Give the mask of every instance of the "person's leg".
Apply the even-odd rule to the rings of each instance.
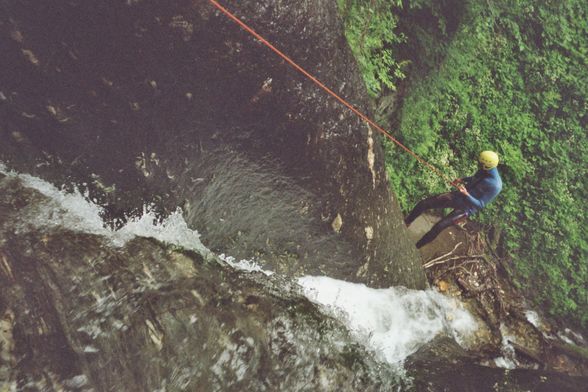
[[[448,192],[430,197],[420,201],[409,214],[404,221],[407,227],[419,216],[425,211],[431,209],[451,208],[455,208],[454,199],[455,195],[451,192]]]
[[[458,223],[468,216],[467,213],[462,210],[456,209],[449,214],[432,227],[433,228],[428,232],[416,243],[416,247],[420,248],[432,241],[445,229],[450,226]]]

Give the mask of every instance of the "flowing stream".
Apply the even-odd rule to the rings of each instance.
[[[79,189],[63,190],[37,177],[15,172],[0,163],[1,213],[5,220],[1,221],[0,276],[3,285],[4,313],[0,341],[0,371],[10,374],[9,390],[27,385],[43,390],[70,388],[74,390],[151,390],[166,391],[199,390],[223,391],[238,385],[248,390],[345,391],[420,390],[434,380],[444,389],[447,372],[455,376],[455,388],[508,376],[514,392],[545,379],[539,368],[531,377],[520,370],[515,353],[517,338],[504,324],[501,356],[481,367],[466,349],[476,350],[479,334],[485,331],[459,300],[431,289],[415,290],[399,286],[377,289],[327,276],[291,275],[269,269],[263,259],[242,260],[207,248],[197,231],[189,227],[180,208],[163,218],[147,206],[138,214],[114,223],[104,219],[106,209]],[[566,376],[549,380],[555,389],[573,391],[581,381]],[[540,321],[539,314],[529,311],[525,315],[536,328]],[[42,376],[48,370],[60,375],[50,382]],[[56,361],[66,365],[51,368]],[[21,340],[23,332],[31,336]]]
[[[375,353],[381,360],[400,366],[405,358],[441,332],[453,337],[460,345],[465,345],[468,337],[476,330],[476,322],[457,300],[443,295],[433,290],[411,290],[401,287],[393,287],[386,289],[374,289],[367,286],[319,276],[304,276],[297,280],[302,292],[312,301],[320,305],[325,314],[342,320],[357,340]],[[129,218],[122,228],[114,230],[102,220],[103,208],[79,191],[68,193],[39,178],[10,171],[4,166],[0,166],[0,171],[6,175],[20,178],[26,186],[37,190],[49,198],[52,203],[30,220],[39,228],[61,226],[76,231],[100,235],[109,238],[113,246],[122,246],[134,237],[149,237],[195,251],[211,259],[215,255],[201,243],[199,232],[188,227],[179,209],[161,221],[145,206],[142,216]],[[271,275],[272,271],[265,271],[253,260],[236,260],[230,256],[222,254],[218,257],[234,268],[248,273],[255,272]],[[56,214],[54,210],[62,210],[62,214]]]

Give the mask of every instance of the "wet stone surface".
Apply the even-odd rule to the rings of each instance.
[[[258,257],[267,267],[286,274],[323,273],[380,287],[398,284],[415,288],[425,287],[425,279],[418,263],[418,254],[407,237],[396,201],[390,193],[378,137],[360,120],[254,40],[205,1],[132,1],[98,0],[90,2],[54,1],[40,5],[32,1],[7,0],[0,18],[0,44],[3,49],[0,66],[7,71],[0,75],[1,160],[21,172],[37,175],[60,186],[80,185],[107,208],[108,218],[117,219],[141,212],[144,204],[153,204],[164,216],[182,205],[190,226],[199,230],[207,247],[241,258]],[[226,1],[222,3],[328,85],[366,112],[370,110],[361,78],[344,37],[335,2],[309,1]]]
[[[302,295],[299,286],[281,275],[269,277],[261,273],[247,273],[233,269],[216,258],[161,243],[155,239],[136,237],[117,247],[107,236],[86,233],[82,227],[47,226],[38,221],[38,213],[42,210],[58,222],[66,222],[61,215],[70,213],[37,191],[23,186],[19,177],[10,176],[0,180],[0,307],[3,313],[0,337],[3,341],[0,368],[3,386],[32,391],[50,390],[97,391],[120,390],[215,390],[378,391],[391,389],[445,391],[483,390],[494,381],[510,392],[519,387],[536,386],[567,391],[587,380],[538,371],[512,372],[473,365],[471,357],[453,343],[436,339],[409,358],[407,368],[413,384],[399,376],[398,369],[377,360],[376,356],[353,338],[343,322],[328,315]]]
[[[493,392],[497,391],[510,392],[528,391],[547,392],[553,391],[572,392],[586,391],[588,377],[572,377],[559,373],[554,372],[519,369],[512,370],[486,367],[475,364],[475,358],[467,354],[454,341],[440,336],[424,346],[408,358],[406,366],[409,374],[414,378],[415,382],[413,386],[417,391],[426,391]]]
[[[0,180],[0,215],[4,218],[0,223],[0,309],[5,310],[0,337],[3,341],[0,366],[3,384],[17,383],[19,389],[36,390],[212,390],[345,390],[379,390],[391,388],[396,379],[391,368],[372,359],[372,355],[352,340],[341,322],[325,316],[293,287],[278,278],[273,280],[262,274],[249,274],[236,271],[217,260],[207,262],[197,253],[163,245],[153,239],[137,238],[118,248],[112,246],[107,238],[61,228],[37,228],[30,220],[30,211],[48,206],[46,198],[35,191],[24,189],[17,179]],[[19,209],[12,208],[14,200],[20,200]]]

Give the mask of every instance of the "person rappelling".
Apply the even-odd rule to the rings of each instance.
[[[437,195],[421,200],[404,220],[407,227],[426,210],[435,209],[453,208],[453,211],[439,221],[416,243],[416,247],[420,248],[432,241],[445,229],[454,224],[458,224],[466,220],[470,216],[482,209],[496,197],[502,191],[502,181],[497,168],[499,161],[498,155],[492,151],[482,151],[479,156],[479,169],[473,176],[454,180],[453,185],[457,186],[458,190]]]
[[[421,201],[405,219],[405,223],[408,227],[415,219],[425,211],[430,209],[453,208],[453,211],[436,224],[415,245],[420,248],[437,237],[440,232],[451,225],[461,222],[484,207],[498,195],[502,187],[502,182],[497,167],[499,161],[497,153],[490,151],[483,151],[479,157],[480,169],[474,176],[452,181],[436,168],[407,147],[369,117],[320,81],[314,76],[281,51],[215,0],[209,0],[216,8],[265,45],[298,71],[372,127],[401,148],[446,181],[457,187],[460,190],[434,196]]]

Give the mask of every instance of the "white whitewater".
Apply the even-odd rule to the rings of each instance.
[[[212,253],[201,243],[199,233],[195,230],[191,230],[185,221],[179,208],[163,220],[158,219],[155,213],[145,206],[141,217],[129,217],[123,227],[117,230],[110,229],[103,220],[104,208],[89,200],[88,195],[83,195],[78,191],[66,192],[43,180],[36,177],[7,170],[5,166],[0,163],[0,172],[8,176],[19,178],[25,186],[37,190],[51,200],[50,205],[39,211],[35,211],[36,215],[31,221],[36,227],[63,227],[70,230],[105,236],[110,239],[113,245],[119,247],[135,237],[149,237],[190,250],[196,251],[206,256]]]
[[[361,284],[356,284],[325,277],[303,277],[298,280],[309,299],[324,306],[326,311],[345,321],[356,338],[373,350],[389,363],[401,364],[405,358],[439,334],[444,333],[452,337],[460,344],[465,344],[466,338],[478,328],[473,318],[456,299],[447,297],[433,290],[412,290],[401,287],[393,287],[386,289],[373,289]]]
[[[361,284],[356,284],[325,277],[306,276],[298,280],[304,294],[312,301],[320,305],[326,314],[339,318],[348,328],[356,339],[378,355],[380,359],[400,366],[406,357],[439,334],[444,333],[454,338],[458,343],[463,344],[468,335],[474,332],[477,326],[473,318],[456,299],[450,298],[432,290],[411,290],[400,287],[384,289],[373,289]],[[39,178],[10,171],[0,163],[0,172],[20,179],[26,186],[37,190],[49,198],[50,202],[31,217],[30,223],[39,228],[64,227],[71,230],[100,235],[109,238],[113,246],[122,246],[134,237],[149,237],[212,257],[213,253],[201,243],[199,233],[189,228],[179,209],[163,220],[159,220],[151,210],[145,208],[141,217],[129,218],[121,229],[113,230],[103,220],[104,209],[77,191],[68,193]],[[232,256],[223,255],[216,256],[234,268],[250,273],[263,273],[269,276],[271,272],[263,270],[256,262],[249,260],[236,261]]]

